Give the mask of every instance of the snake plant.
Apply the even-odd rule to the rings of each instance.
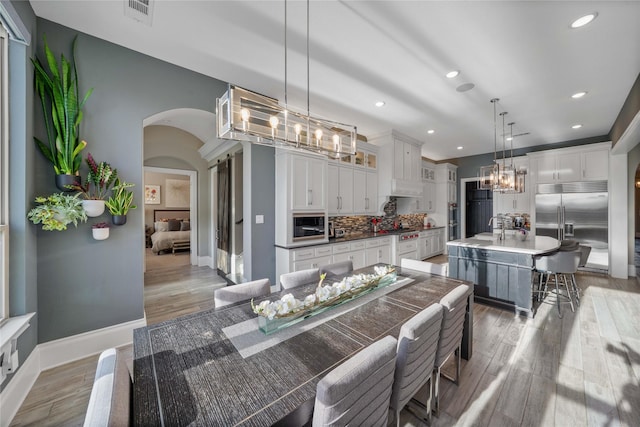
[[[132,204],[133,202],[133,193],[126,188],[133,188],[134,184],[116,179],[115,184],[112,189],[112,196],[105,202],[105,206],[109,209],[111,215],[126,215],[130,209],[136,209],[136,206]]]
[[[82,159],[80,155],[81,150],[85,148],[86,142],[79,139],[79,125],[83,117],[82,108],[94,89],[89,90],[81,101],[79,100],[77,71],[75,62],[76,36],[72,44],[72,61],[70,62],[61,54],[59,63],[43,37],[47,69],[37,57],[31,60],[35,69],[35,89],[41,101],[47,137],[47,144],[38,138],[34,137],[36,144],[45,157],[51,162],[56,174],[76,175],[79,170]]]

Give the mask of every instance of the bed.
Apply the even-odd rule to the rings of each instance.
[[[173,251],[173,242],[181,242],[181,249],[186,249],[185,244],[190,241],[190,210],[154,210],[154,232],[151,234],[152,252],[158,255],[164,251]]]

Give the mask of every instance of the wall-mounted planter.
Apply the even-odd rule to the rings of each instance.
[[[81,181],[81,177],[79,175],[59,174],[55,176],[55,181],[57,188],[64,192],[71,192],[76,190],[68,188],[67,185],[72,186],[76,185],[80,185]]]
[[[100,216],[104,212],[105,208],[105,200],[83,200],[82,203],[84,209],[88,217],[95,217]]]
[[[112,223],[115,225],[122,225],[126,224],[127,219],[126,215],[112,215]]]
[[[93,238],[96,240],[104,240],[108,238],[109,236],[109,228],[93,228],[92,231]]]

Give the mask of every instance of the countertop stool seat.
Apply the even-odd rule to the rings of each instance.
[[[535,266],[536,270],[539,274],[539,285],[537,291],[539,301],[547,295],[549,281],[552,277],[555,285],[556,304],[559,318],[563,317],[561,305],[563,302],[569,304],[573,313],[575,311],[574,304],[574,297],[577,288],[574,275],[578,268],[582,251],[577,246],[575,250],[569,251],[560,250],[550,254],[535,257]],[[564,289],[564,295],[561,291],[562,286]]]

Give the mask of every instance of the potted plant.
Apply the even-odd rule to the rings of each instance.
[[[94,89],[89,90],[82,99],[79,95],[77,72],[75,61],[76,35],[72,44],[72,63],[61,55],[59,64],[44,38],[44,47],[48,72],[43,64],[37,57],[32,60],[35,70],[35,89],[41,101],[46,131],[47,143],[34,137],[37,147],[52,164],[56,175],[56,186],[63,191],[72,191],[66,186],[75,184],[79,179],[78,173],[81,163],[80,153],[87,143],[79,138],[79,125],[83,117],[82,108]]]
[[[92,229],[92,234],[94,239],[97,240],[104,240],[108,238],[109,237],[109,233],[110,227],[108,223],[104,222],[101,222],[93,224]]]
[[[43,223],[43,230],[51,231],[55,230],[59,231],[66,230],[69,223],[73,223],[77,227],[78,221],[86,222],[87,216],[82,206],[82,201],[79,199],[78,194],[72,195],[61,193],[56,193],[46,197],[36,197],[35,201],[39,204],[28,213],[28,219],[35,224]]]
[[[76,182],[71,188],[79,192],[84,196],[83,206],[89,217],[95,217],[100,215],[104,212],[105,206],[105,199],[108,191],[117,178],[117,169],[113,169],[109,163],[103,162],[97,164],[89,152],[86,159],[89,170],[85,184],[83,186],[80,182]]]
[[[106,206],[109,210],[112,216],[112,221],[114,225],[124,225],[126,222],[126,215],[130,209],[134,209],[137,207],[131,203],[133,203],[133,193],[126,188],[133,188],[134,184],[116,179],[115,185],[113,186],[112,195],[105,203]]]

